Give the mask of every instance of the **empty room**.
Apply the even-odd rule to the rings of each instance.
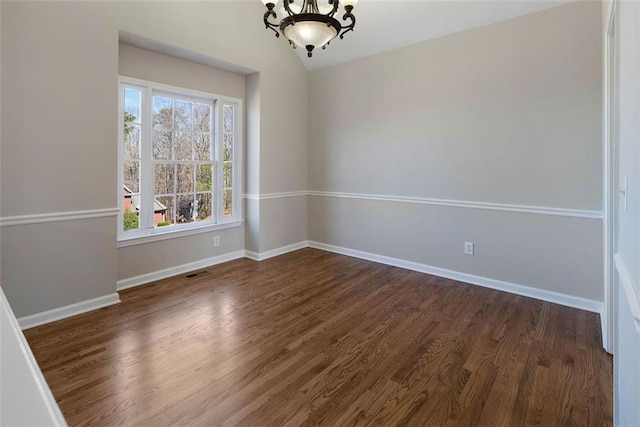
[[[640,2],[628,0],[400,0],[0,1],[0,426],[318,426],[640,426],[640,30]]]

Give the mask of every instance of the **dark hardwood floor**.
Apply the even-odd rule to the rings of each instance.
[[[245,258],[209,268],[205,274],[191,279],[180,276],[121,292],[122,304],[25,331],[29,342],[69,425],[231,425],[264,426],[321,425],[497,426],[554,425],[596,426],[612,424],[612,358],[602,350],[599,318],[596,314],[309,248],[258,263]]]

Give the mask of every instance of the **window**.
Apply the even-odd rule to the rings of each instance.
[[[120,119],[119,180],[118,188],[120,208],[118,240],[137,239],[183,231],[191,232],[195,229],[206,231],[224,226],[240,225],[241,151],[240,129],[242,113],[240,100],[127,78],[120,78],[119,115]]]

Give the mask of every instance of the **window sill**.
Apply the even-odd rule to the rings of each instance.
[[[150,243],[165,240],[189,236],[233,228],[237,228],[243,225],[244,220],[237,220],[235,221],[218,224],[172,231],[166,231],[161,233],[142,236],[123,238],[119,239],[117,243],[117,248],[120,248]]]

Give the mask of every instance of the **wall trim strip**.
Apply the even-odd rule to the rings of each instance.
[[[305,248],[309,246],[307,241],[302,241],[297,243],[278,248],[264,252],[259,253],[250,251],[245,251],[245,256],[250,259],[257,261],[261,261],[277,256]]]
[[[404,260],[342,247],[309,240],[309,246],[318,249],[389,265],[471,284],[506,292],[579,309],[601,314],[604,306],[602,302],[555,292],[488,278]]]
[[[636,292],[625,264],[621,257],[617,253],[614,257],[615,266],[620,280],[620,285],[624,290],[634,322],[634,326],[637,333],[640,334],[640,297]]]
[[[144,236],[139,236],[132,238],[118,240],[117,244],[117,248],[121,248],[151,243],[159,241],[180,238],[198,234],[209,233],[228,229],[241,227],[244,223],[244,219],[230,222],[190,228],[180,230],[166,231],[156,234],[151,234]]]
[[[139,286],[174,276],[197,270],[219,264],[241,258],[245,257],[245,250],[240,250],[225,254],[197,261],[176,266],[153,272],[148,273],[117,281],[116,288],[119,291]]]
[[[23,330],[60,320],[112,305],[120,303],[118,292],[107,295],[80,302],[24,317],[18,318],[18,323]]]
[[[250,200],[265,200],[292,197],[311,196],[371,200],[402,203],[420,204],[438,206],[465,208],[532,214],[603,220],[603,212],[601,211],[549,207],[528,205],[509,204],[443,199],[402,196],[397,196],[361,193],[334,192],[320,191],[297,191],[295,192],[272,193],[258,194],[245,194],[244,198]]]
[[[371,200],[416,204],[465,208],[533,214],[548,215],[602,220],[604,214],[600,211],[596,211],[558,208],[537,206],[493,203],[429,198],[398,196],[371,194],[316,191],[310,191],[309,196]]]
[[[52,213],[34,214],[3,217],[0,218],[0,227],[47,223],[63,221],[89,219],[116,216],[119,212],[118,208],[107,208],[105,209],[86,210],[80,211],[60,212]]]
[[[250,200],[264,200],[284,198],[293,197],[300,197],[309,195],[307,191],[294,191],[290,192],[271,193],[255,194],[244,194],[244,198]]]

